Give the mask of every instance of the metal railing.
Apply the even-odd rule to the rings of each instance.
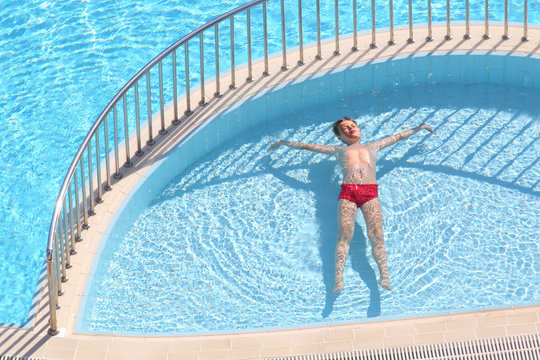
[[[164,70],[163,61],[171,61],[173,113],[171,123],[175,125],[180,123],[178,98],[177,57],[183,46],[185,82],[182,91],[186,102],[184,116],[192,115],[189,42],[199,42],[200,90],[201,98],[197,106],[205,106],[204,49],[204,35],[213,33],[215,49],[214,65],[215,69],[215,97],[221,96],[221,80],[224,76],[220,71],[220,24],[230,23],[230,89],[236,89],[235,32],[235,18],[246,15],[248,82],[253,80],[252,55],[252,9],[262,7],[262,22],[264,70],[262,76],[269,76],[268,32],[267,3],[279,0],[254,0],[220,16],[196,29],[170,46],[146,65],[121,88],[101,113],[85,137],[68,170],[62,185],[54,208],[48,236],[47,257],[50,322],[49,334],[54,335],[58,333],[57,322],[58,297],[63,293],[62,284],[68,280],[67,269],[71,267],[71,256],[77,253],[77,242],[82,240],[82,231],[88,228],[88,216],[95,214],[95,204],[103,201],[103,190],[108,191],[112,189],[112,178],[118,179],[122,177],[122,168],[133,167],[133,157],[143,157],[143,143],[151,147],[155,142],[153,124],[151,72],[158,71],[159,95],[159,134],[166,137]],[[289,11],[284,0],[280,0],[280,23],[282,70],[288,70],[285,14]],[[297,29],[299,54],[298,65],[304,64],[304,44],[302,15],[302,0],[293,6],[300,16]],[[316,0],[316,60],[322,59],[321,36],[321,11],[320,0]],[[333,55],[340,56],[339,2],[334,0],[335,15],[334,30],[335,43]],[[147,131],[142,130],[140,105],[144,97],[140,97],[139,84],[146,82]],[[353,19],[352,51],[358,50],[357,31],[357,0],[351,0]],[[372,40],[370,47],[376,47],[376,27],[375,0],[371,1]],[[393,0],[389,2],[390,25],[388,45],[394,45]],[[413,21],[412,0],[409,0],[409,42],[413,42]],[[485,6],[485,38],[489,37],[489,0],[485,0]],[[527,0],[524,0],[523,42],[527,40]],[[428,41],[432,40],[431,0],[428,0]],[[133,119],[135,123],[136,150],[130,148],[130,123],[133,128]],[[447,0],[447,33],[445,39],[451,40],[450,4]],[[504,40],[508,38],[508,2],[505,0]],[[467,0],[465,40],[469,38],[469,1]],[[113,121],[113,133],[111,137],[109,120]],[[120,106],[123,124],[119,124],[119,110]],[[128,96],[134,98],[133,105],[127,100]],[[124,144],[120,151],[122,136]],[[103,133],[103,148],[100,140]],[[106,162],[102,167],[102,159]]]

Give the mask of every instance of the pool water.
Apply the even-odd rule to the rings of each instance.
[[[193,29],[218,15],[244,3],[240,0],[211,3],[204,1],[85,1],[10,1],[2,1],[0,9],[0,70],[2,74],[0,85],[0,152],[3,168],[0,180],[0,324],[27,324],[37,283],[42,267],[51,213],[63,177],[84,136],[106,104],[127,80],[163,49]],[[279,51],[281,39],[275,20],[280,15],[279,2],[274,1],[269,4],[270,52]],[[306,42],[315,41],[314,0],[304,2],[304,38]],[[237,63],[246,62],[244,19],[240,15],[236,22]],[[323,7],[322,28],[324,38],[333,36],[333,0]],[[340,28],[342,33],[350,33],[352,21],[349,2],[340,1]],[[292,25],[287,30],[288,47],[297,46],[295,12],[287,12],[287,23]],[[404,25],[407,21],[406,1],[395,1],[395,25]],[[228,24],[222,24],[222,69],[228,69]],[[388,26],[387,1],[377,1],[377,26]],[[371,27],[368,5],[359,5],[359,30]],[[540,8],[538,0],[529,1],[529,22],[540,24]],[[502,21],[502,0],[491,1],[492,21]],[[511,4],[511,21],[522,22],[521,4]],[[422,3],[414,11],[415,22],[425,22],[427,10]],[[261,57],[262,37],[254,31],[254,57]],[[483,20],[482,4],[471,7],[471,20]],[[443,21],[445,16],[444,6],[434,6],[434,21]],[[457,2],[451,16],[458,21],[463,19],[463,10]],[[261,21],[260,9],[253,11],[252,23],[254,29]],[[193,85],[199,80],[196,63],[191,72]],[[213,75],[213,67],[206,64],[207,77]],[[208,59],[213,53],[212,45],[208,43]],[[153,98],[153,108],[157,109],[159,99]],[[183,71],[178,71],[179,81],[183,81]],[[192,43],[193,51],[197,51],[198,44]],[[171,84],[165,84],[168,95]],[[180,53],[178,64],[184,63]]]
[[[102,250],[107,259],[100,261],[77,328],[79,332],[147,334],[174,333],[205,333],[263,328],[294,327],[376,318],[431,315],[436,313],[532,303],[540,300],[539,198],[540,109],[535,105],[540,98],[540,90],[506,85],[430,84],[369,92],[324,106],[316,106],[275,119],[247,131],[208,154],[181,173],[156,196],[122,235]],[[357,227],[345,272],[346,289],[340,296],[333,295],[334,251],[337,225],[336,204],[341,176],[334,160],[328,156],[284,148],[268,153],[267,147],[278,138],[311,143],[338,144],[331,130],[331,123],[345,114],[357,120],[368,143],[423,122],[431,124],[438,136],[421,133],[380,152],[377,168],[384,219],[384,228],[393,292],[384,291],[377,286],[378,275],[361,215],[357,216]]]

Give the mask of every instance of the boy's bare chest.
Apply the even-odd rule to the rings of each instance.
[[[352,147],[343,148],[342,156],[342,160],[345,164],[349,165],[369,165],[372,163],[372,159],[370,155],[369,149],[365,146],[358,146]]]

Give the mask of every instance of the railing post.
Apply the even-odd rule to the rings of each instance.
[[[524,12],[523,31],[524,31],[523,36],[521,39],[523,41],[527,41],[529,40],[528,35],[528,0],[524,0]]]
[[[201,32],[199,37],[200,45],[200,79],[201,79],[200,83],[201,89],[200,87],[201,95],[201,100],[199,101],[199,105],[202,106],[206,105],[205,96],[205,84],[204,63],[204,42],[203,33]]]
[[[155,142],[153,138],[152,117],[152,113],[151,92],[151,86],[150,71],[149,69],[146,73],[147,93],[147,105],[148,127],[148,134],[149,138],[147,141],[147,145],[151,146],[155,144]],[[115,126],[115,142],[116,140],[116,124]],[[114,114],[116,114],[116,106],[114,109]],[[116,123],[116,115],[114,116],[115,120],[115,125]]]
[[[86,200],[86,179],[84,169],[84,156],[81,156],[79,164],[80,165],[81,179],[82,198],[83,210],[83,223],[82,227],[83,229],[87,229],[89,228],[88,223],[88,212]]]
[[[69,262],[66,259],[66,255],[69,253],[66,253],[65,248],[64,236],[62,234],[62,224],[61,222],[62,216],[60,213],[60,216],[58,220],[58,229],[57,233],[59,241],[58,244],[58,249],[61,262],[61,275],[60,282],[63,283],[67,282],[69,280],[67,275],[67,271],[66,270],[68,267]]]
[[[236,89],[235,80],[235,42],[234,35],[235,37],[234,25],[234,16],[233,14],[230,18],[230,36],[231,58],[231,84],[229,85],[229,89],[234,90],[232,89]]]
[[[248,8],[247,11],[247,23],[246,27],[247,33],[247,44],[248,66],[248,75],[246,79],[246,82],[251,82],[253,81],[252,68],[252,49],[251,28],[251,17],[250,8]]]
[[[141,134],[140,123],[139,97],[138,84],[138,80],[137,80],[134,85],[135,99],[135,105],[136,123],[136,127],[137,147],[136,156],[140,156],[139,157],[143,155],[142,146]]]
[[[221,96],[220,91],[220,74],[219,53],[219,23],[216,23],[215,28],[215,56],[216,86],[216,90],[214,94],[215,97],[219,97]]]
[[[57,309],[61,308],[58,302],[58,296],[62,296],[64,293],[62,289],[62,259],[61,254],[59,254],[58,234],[59,228],[58,229],[59,224],[57,220],[57,229],[54,235],[54,249],[55,261],[56,265],[54,271],[55,269],[55,281],[57,293],[55,305]]]
[[[395,44],[394,35],[394,21],[393,16],[394,18],[393,11],[393,0],[390,0],[389,3],[389,24],[390,38],[388,42],[388,45],[393,45]]]
[[[80,218],[79,196],[78,177],[77,170],[74,174],[74,178],[75,208],[76,214],[75,218],[77,231],[77,239],[78,241],[82,241],[81,233],[82,233],[81,229]]]
[[[99,132],[99,128],[98,128],[95,134],[96,138],[96,161],[97,165],[96,169],[97,179],[98,184],[97,185],[97,196],[96,201],[97,203],[101,203],[103,202],[102,197],[102,188],[101,183],[102,185],[101,170],[100,148]]]
[[[351,50],[354,51],[358,51],[358,47],[357,30],[357,0],[353,0],[353,46]]]
[[[62,207],[63,217],[61,214],[61,217],[63,224],[60,224],[61,226],[63,225],[63,240],[64,248],[63,252],[65,253],[66,265],[66,269],[68,269],[72,267],[70,257],[72,254],[76,254],[76,251],[72,252],[70,248],[70,242],[68,236],[67,219],[67,215],[65,203],[65,198]]]
[[[469,39],[471,38],[470,33],[470,0],[465,0],[466,14],[466,32],[464,36],[462,37],[465,39]]]
[[[186,108],[185,115],[188,116],[192,114],[191,106],[190,93],[190,81],[189,48],[189,42],[184,43],[185,59],[185,75],[186,97]]]
[[[126,94],[124,93],[122,99],[123,97],[123,102],[124,124],[124,132],[126,157],[126,161],[124,165],[127,169],[133,166],[130,155],[129,138],[128,118],[127,103]]]
[[[305,64],[304,60],[303,41],[303,24],[302,5],[302,1],[298,0],[299,23],[299,59],[297,63],[300,66]]]
[[[428,34],[426,38],[426,41],[429,42],[433,40],[432,33],[432,7],[431,0],[428,0]]]
[[[91,145],[91,139],[88,144],[87,150],[88,158],[88,169],[89,177],[88,175],[89,185],[89,203],[90,201],[89,215],[95,215],[94,203],[94,199],[93,178],[93,168],[92,164]]]
[[[508,20],[509,15],[508,13],[509,7],[508,0],[504,0],[504,33],[502,37],[503,40],[507,40],[510,38],[508,32]]]
[[[110,164],[110,152],[109,148],[108,129],[108,119],[109,113],[105,116],[104,121],[104,133],[105,149],[106,171],[106,180],[107,182],[105,188],[108,191],[112,189],[111,183]]]
[[[59,229],[58,228],[58,220],[57,223],[57,229],[54,235],[54,249],[55,261],[56,265],[54,271],[56,288],[57,292],[56,300],[55,304],[57,309],[61,308],[58,302],[58,296],[62,296],[64,293],[62,289],[62,272],[61,274],[62,262],[61,255],[59,254],[58,233]]]
[[[68,188],[68,192],[69,220],[70,225],[71,241],[71,250],[72,248],[75,252],[76,250],[76,243],[78,236],[75,231],[74,226],[73,206],[72,197],[72,191],[71,182]]]
[[[488,39],[490,38],[489,31],[489,0],[485,0],[485,32],[483,36],[483,39]]]
[[[57,327],[56,307],[57,301],[57,293],[55,287],[56,282],[54,281],[53,270],[53,266],[56,266],[53,262],[53,257],[52,253],[48,249],[46,258],[47,264],[48,288],[49,298],[49,325],[48,334],[52,336],[59,334],[59,331]]]
[[[412,44],[410,43],[414,43],[413,32],[413,17],[412,4],[412,0],[408,0],[408,11],[409,31],[409,38],[407,39],[407,43]]]
[[[316,10],[317,30],[317,51],[316,60],[320,60],[322,59],[321,46],[321,26],[320,5],[320,0],[316,0]]]
[[[180,122],[178,115],[177,84],[177,69],[176,54],[176,50],[175,48],[172,52],[172,65],[173,87],[173,101],[174,119],[172,120],[172,124],[177,126]]]
[[[335,47],[334,54],[335,56],[340,55],[339,44],[339,1],[335,0]]]
[[[445,36],[445,40],[450,40],[452,39],[451,32],[451,21],[450,4],[450,0],[446,0],[446,22],[447,32]]]
[[[268,76],[270,75],[269,71],[268,56],[268,31],[267,26],[268,28],[267,19],[267,6],[265,1],[263,4],[263,26],[264,48],[264,69],[263,76]]]
[[[160,112],[161,128],[159,132],[160,135],[163,135],[167,133],[165,129],[166,128],[165,123],[164,112],[164,98],[163,83],[163,79],[162,60],[160,60],[158,64],[159,76],[159,90],[160,108]]]
[[[121,175],[120,170],[119,159],[118,138],[118,134],[117,113],[117,105],[115,102],[113,109],[113,118],[114,124],[113,122],[114,140],[115,164],[115,169],[114,178],[119,179],[123,176]]]
[[[283,61],[282,63],[281,70],[284,71],[288,70],[287,60],[287,56],[286,51],[287,53],[286,44],[286,40],[285,19],[285,7],[284,0],[281,0],[281,24],[282,46],[282,57]]]
[[[371,34],[372,32],[372,40],[370,46],[371,49],[373,49],[377,47],[376,42],[376,31],[375,4],[375,0],[371,0],[371,17],[372,29]]]

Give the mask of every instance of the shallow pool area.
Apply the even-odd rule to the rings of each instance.
[[[264,328],[301,327],[332,323],[422,316],[532,303],[539,301],[538,284],[538,195],[539,109],[535,105],[540,98],[534,70],[537,60],[523,57],[477,54],[472,56],[435,54],[366,64],[297,81],[248,100],[219,116],[184,141],[137,185],[107,231],[91,271],[78,317],[78,333],[161,334],[231,332]],[[356,231],[345,273],[346,291],[338,297],[333,295],[333,256],[337,224],[335,212],[340,180],[336,165],[330,157],[283,149],[268,154],[267,147],[277,138],[314,143],[337,144],[330,130],[331,123],[344,114],[357,119],[364,133],[364,141],[372,141],[423,122],[431,123],[438,136],[419,134],[379,154],[378,172],[390,271],[394,288],[391,294],[376,287],[376,270],[364,231]],[[265,119],[252,120],[260,106],[274,107],[277,102],[290,107],[266,115]],[[313,89],[333,94],[322,107],[313,105]],[[358,229],[363,229],[363,219],[357,217]],[[520,72],[502,70],[515,68],[519,62]]]

